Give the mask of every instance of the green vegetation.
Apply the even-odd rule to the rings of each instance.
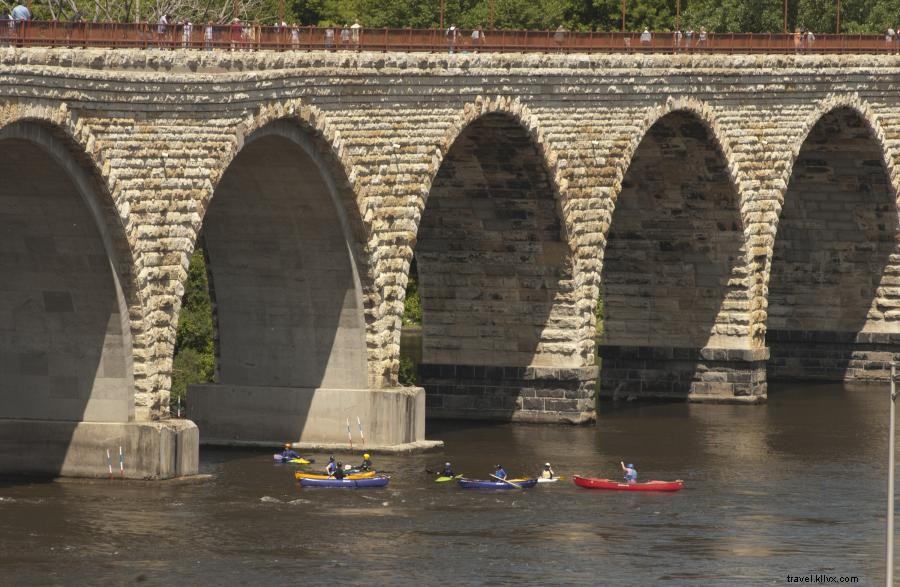
[[[416,366],[410,357],[401,355],[399,364],[398,381],[401,386],[414,386],[418,384],[417,370]]]
[[[416,263],[414,258],[410,268],[409,278],[406,290],[406,295],[404,304],[403,325],[422,325],[422,312],[421,301],[418,286],[418,276]]]
[[[191,257],[188,273],[188,278],[177,328],[172,381],[172,401],[184,398],[188,384],[213,382],[215,374],[215,355],[212,311],[203,250],[198,247]]]
[[[76,8],[86,20],[133,21],[139,8],[142,20],[156,22],[160,10],[166,9],[175,20],[226,22],[231,19],[235,5],[242,20],[273,25],[283,15],[286,22],[307,25],[349,24],[356,21],[368,28],[434,28],[439,26],[441,0],[268,0],[209,0],[202,2],[171,0],[165,3],[138,2],[133,0],[44,0],[33,4],[34,17],[68,19]],[[502,29],[552,30],[561,25],[570,30],[589,31],[618,31],[622,25],[622,0],[445,0],[444,27],[452,23],[464,28],[490,27],[492,5],[494,27]],[[682,28],[698,30],[703,27],[712,32],[782,32],[784,0],[681,0]],[[900,0],[841,0],[841,33],[883,33],[887,28],[900,26]],[[625,0],[627,29],[633,31],[648,28],[654,31],[673,30],[677,0]],[[836,0],[788,0],[788,29],[806,28],[822,34],[835,32]],[[0,0],[0,4],[11,8],[13,2]]]

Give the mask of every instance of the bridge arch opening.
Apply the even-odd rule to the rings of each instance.
[[[853,108],[841,107],[824,114],[809,132],[794,163],[778,223],[769,280],[768,318],[766,340],[770,349],[769,378],[775,380],[862,381],[887,378],[891,359],[900,352],[900,296],[895,288],[900,284],[897,247],[898,227],[896,196],[885,168],[883,147],[862,115]]]
[[[204,440],[301,440],[319,434],[313,403],[317,394],[340,390],[364,390],[367,386],[367,351],[358,253],[363,245],[357,210],[346,207],[347,178],[337,174],[328,143],[293,120],[274,121],[251,134],[222,176],[206,212],[197,245],[204,251],[214,314],[216,345],[215,384],[191,387],[188,392],[189,416],[197,422]],[[333,433],[343,429],[344,416],[360,414],[359,408],[346,414],[337,411],[342,398],[334,400]]]
[[[571,255],[560,217],[554,184],[541,151],[521,122],[506,113],[490,113],[475,120],[462,131],[446,154],[432,185],[418,230],[415,253],[422,313],[422,360],[419,370],[430,417],[541,420],[579,420],[588,411],[584,381],[579,380],[577,367],[575,312]]]
[[[603,319],[599,350],[602,361],[600,383],[601,395],[615,399],[657,397],[670,398],[756,394],[751,381],[756,375],[740,376],[747,381],[736,382],[729,377],[747,339],[744,238],[739,195],[720,146],[707,124],[691,111],[679,110],[665,115],[649,128],[633,155],[616,200],[603,257],[601,281]]]
[[[131,263],[121,222],[92,162],[61,130],[42,122],[20,121],[0,129],[0,201],[3,205],[0,220],[0,282],[0,415],[5,419],[71,423],[70,435],[76,422],[128,422],[136,420],[132,346],[127,299],[137,296],[130,283]],[[39,457],[51,462],[37,468],[58,473],[69,442],[47,430],[46,454]],[[21,470],[36,468],[24,465]]]

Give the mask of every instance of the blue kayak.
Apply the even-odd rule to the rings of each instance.
[[[372,478],[358,479],[321,479],[303,478],[299,480],[301,486],[306,487],[358,488],[379,487],[383,487],[387,485],[389,481],[389,477],[385,476],[377,476]]]
[[[520,488],[529,488],[534,487],[537,483],[537,478],[523,479],[509,479],[510,483],[502,481],[496,480],[484,480],[466,479],[464,478],[457,481],[458,485],[463,488],[470,489],[476,488],[481,489],[517,489],[511,483],[515,483]]]

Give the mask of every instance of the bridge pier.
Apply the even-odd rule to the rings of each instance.
[[[429,417],[452,419],[475,419],[532,422],[588,423],[595,419],[594,394],[598,371],[597,367],[564,368],[530,366],[526,367],[510,367],[474,365],[420,364],[419,369],[420,380],[427,393],[426,402]]]
[[[772,358],[769,364],[769,377],[774,380],[832,381],[862,382],[889,381],[891,362],[900,360],[900,334],[873,332],[835,332],[813,331],[768,330],[766,337],[771,349]]]
[[[622,346],[607,345],[599,347],[602,364],[599,396],[608,399],[686,399],[693,402],[740,403],[758,403],[766,400],[767,389],[766,362],[769,356],[769,349],[688,348],[667,346]]]
[[[198,428],[192,421],[174,420],[151,422],[87,422],[11,419],[1,419],[0,424],[0,474],[7,475],[104,478],[108,476],[111,463],[114,476],[130,479],[167,479],[197,474],[199,457]],[[125,457],[120,471],[119,448]]]
[[[425,440],[425,393],[421,388],[407,387],[388,389],[337,389],[208,384],[190,386],[188,392],[188,416],[199,425],[202,444],[235,445],[277,445],[290,441],[307,448],[326,447],[349,448],[347,422],[349,417],[354,443],[361,441],[356,418],[362,422],[366,448],[399,451],[427,447]]]

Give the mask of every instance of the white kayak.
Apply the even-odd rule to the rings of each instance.
[[[553,483],[557,482],[561,479],[559,478],[538,478],[538,483]]]

